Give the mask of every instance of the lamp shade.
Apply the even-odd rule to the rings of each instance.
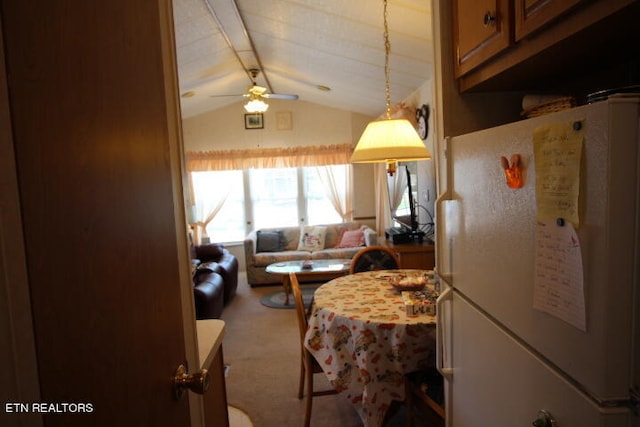
[[[432,157],[414,128],[408,120],[404,119],[387,119],[372,122],[368,124],[359,141],[356,146],[351,158],[351,163],[368,163],[405,161],[422,160],[431,158]]]

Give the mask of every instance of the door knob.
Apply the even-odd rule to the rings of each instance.
[[[557,422],[550,413],[544,410],[540,410],[536,419],[532,424],[533,427],[557,427]]]
[[[192,374],[188,374],[186,366],[182,363],[177,369],[172,381],[175,398],[178,399],[181,397],[185,390],[190,390],[198,394],[204,394],[208,389],[210,381],[210,376],[207,370],[203,369],[196,373]]]
[[[484,16],[483,21],[483,23],[485,27],[492,26],[496,24],[496,16],[491,11],[487,11]]]

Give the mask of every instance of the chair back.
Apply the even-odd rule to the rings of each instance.
[[[289,273],[289,278],[294,298],[296,311],[298,322],[300,337],[301,345],[304,345],[304,340],[306,332],[308,327],[308,323],[302,295],[297,277],[295,273]]]
[[[374,245],[361,249],[353,258],[350,267],[350,274],[367,271],[393,269],[398,269],[400,264],[399,259],[396,253],[387,247]]]

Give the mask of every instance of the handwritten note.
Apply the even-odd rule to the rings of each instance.
[[[535,253],[534,308],[548,313],[559,318],[581,330],[586,331],[586,320],[583,275],[582,258],[578,236],[571,223],[565,223],[563,227],[550,220],[545,221],[537,221],[535,237]]]
[[[537,215],[537,219],[561,218],[572,223],[576,229],[579,226],[578,200],[580,181],[580,167],[582,148],[584,136],[584,127],[581,122],[566,122],[539,127],[534,132],[534,153],[535,159]]]

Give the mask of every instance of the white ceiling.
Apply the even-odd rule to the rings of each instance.
[[[242,95],[251,83],[245,68],[260,67],[263,71],[257,82],[274,93],[299,95],[300,100],[377,117],[385,111],[383,20],[383,0],[173,0],[182,117],[186,118],[242,101],[242,96],[216,97],[212,95]],[[389,37],[391,46],[390,69],[392,105],[406,98],[433,75],[433,50],[431,20],[431,0],[388,0]],[[254,46],[257,58],[249,51],[242,24]],[[318,85],[330,87],[330,92],[318,90]],[[235,53],[228,43],[228,38],[235,46]],[[222,23],[223,32],[217,22]],[[193,96],[185,97],[191,91]]]

